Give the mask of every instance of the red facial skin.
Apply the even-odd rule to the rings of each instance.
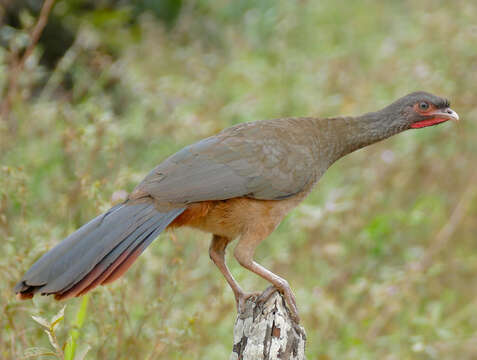
[[[424,111],[420,109],[419,108],[419,104],[415,104],[413,108],[419,114],[425,116],[432,116],[434,112],[435,114],[436,112],[436,117],[429,118],[412,124],[410,127],[413,128],[421,128],[438,124],[449,120],[449,117],[440,117],[438,116],[443,114],[439,112],[441,111],[432,104],[429,104],[429,108],[428,109]]]

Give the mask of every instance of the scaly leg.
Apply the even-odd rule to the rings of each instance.
[[[234,255],[238,262],[244,267],[265,279],[274,285],[284,296],[286,302],[290,310],[292,318],[299,324],[299,317],[295,297],[287,281],[262,266],[253,260],[255,249],[264,237],[260,232],[254,233],[251,231],[242,235],[234,251]]]
[[[213,237],[209,249],[209,255],[210,257],[223,275],[231,288],[234,294],[237,304],[239,313],[242,312],[246,300],[252,296],[257,296],[259,293],[245,293],[241,288],[233,276],[230,272],[225,262],[225,249],[229,242],[228,238],[217,235],[213,235]]]

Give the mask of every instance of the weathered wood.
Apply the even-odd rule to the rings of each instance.
[[[248,299],[243,310],[238,316],[235,324],[234,333],[234,341],[233,350],[229,360],[305,360],[305,350],[306,336],[304,328],[293,321],[290,316],[283,298],[276,290],[272,295],[265,299],[261,296]]]

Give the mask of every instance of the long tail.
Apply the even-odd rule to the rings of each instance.
[[[43,295],[55,294],[55,299],[59,300],[82,295],[99,285],[111,282],[121,276],[144,250],[184,209],[174,209],[168,212],[160,213],[153,204],[144,202],[133,204],[127,203],[118,205],[84,225],[40,258],[27,272],[23,278],[15,287],[15,291],[21,299],[32,298],[37,291]]]

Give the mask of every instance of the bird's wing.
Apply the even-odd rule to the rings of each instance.
[[[300,192],[311,180],[313,159],[308,143],[304,143],[302,134],[290,128],[290,124],[283,120],[266,121],[241,124],[189,146],[176,153],[152,170],[133,192],[133,196],[152,196],[160,204],[178,205],[209,200],[220,200],[243,196],[259,199],[283,199]]]

